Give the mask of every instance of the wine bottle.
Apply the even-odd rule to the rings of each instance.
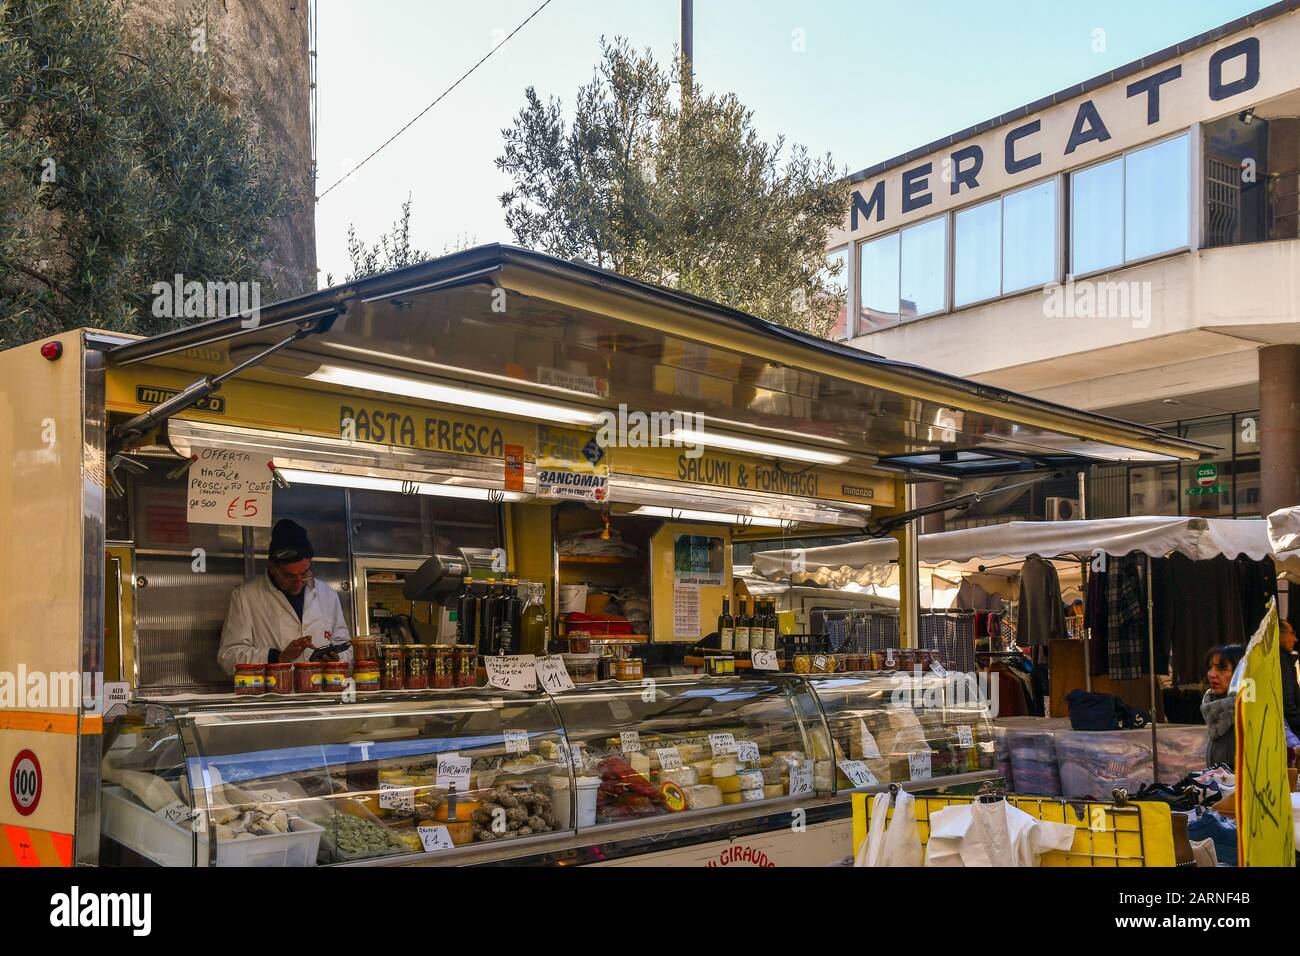
[[[735,621],[734,638],[734,652],[739,653],[748,653],[751,648],[751,636],[752,618],[748,612],[746,598],[739,598],[739,612]]]
[[[478,623],[480,599],[473,592],[473,578],[468,576],[463,579],[463,587],[457,598],[456,611],[456,643],[479,645]]]
[[[730,612],[730,601],[728,597],[724,597],[722,611],[718,619],[718,631],[720,639],[720,649],[724,652],[732,652],[735,647],[735,621]]]
[[[481,602],[481,616],[479,652],[484,657],[499,654],[498,635],[498,623],[501,601],[500,594],[495,578],[488,578],[486,592]]]

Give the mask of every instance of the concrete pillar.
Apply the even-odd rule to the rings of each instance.
[[[1300,345],[1272,345],[1259,349],[1260,417],[1260,476],[1261,514],[1266,515],[1277,509],[1300,504]]]

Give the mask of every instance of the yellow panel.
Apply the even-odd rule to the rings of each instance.
[[[548,606],[553,607],[553,591],[554,547],[552,531],[552,510],[548,504],[533,502],[513,504],[506,506],[506,514],[512,530],[511,534],[513,566],[521,579],[537,582],[545,582]]]
[[[729,525],[720,525],[667,522],[651,537],[652,642],[699,640],[715,629],[717,617],[721,614],[722,600],[732,594],[731,529]],[[724,568],[722,577],[724,584],[718,587],[699,585],[700,636],[696,637],[678,636],[673,633],[674,577],[674,536],[680,534],[720,537],[723,541]]]

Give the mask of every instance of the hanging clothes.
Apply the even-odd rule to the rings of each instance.
[[[891,795],[887,792],[876,793],[872,801],[869,831],[859,850],[854,863],[855,867],[917,867],[923,864],[923,851],[915,814],[915,799],[911,793],[899,788],[896,795],[893,816],[885,829]]]
[[[1089,665],[1092,676],[1097,676],[1108,673],[1108,632],[1107,573],[1089,570],[1085,606],[1085,627],[1089,629],[1091,638],[1089,646]]]
[[[1223,556],[1197,561],[1177,553],[1153,564],[1153,601],[1158,642],[1169,648],[1175,684],[1200,683],[1204,678],[1204,656],[1212,646],[1227,643],[1242,643],[1253,631],[1246,631],[1241,600],[1242,592],[1234,563]],[[1154,565],[1161,569],[1157,575]]]
[[[1119,559],[1111,558],[1108,562],[1107,586],[1108,676],[1114,680],[1132,679],[1142,676],[1148,634],[1144,593],[1138,566],[1139,558],[1127,556]]]
[[[1064,617],[1059,579],[1054,565],[1037,556],[1030,556],[1023,565],[1020,576],[1018,634],[1018,642],[1021,646],[1046,645],[1050,640],[1067,637]]]
[[[991,802],[975,801],[969,804],[946,807],[930,815],[930,836],[925,861],[925,866],[988,867],[1038,867],[1042,854],[1053,850],[1066,851],[1073,845],[1075,829],[1074,825],[1039,820],[1002,799]]]

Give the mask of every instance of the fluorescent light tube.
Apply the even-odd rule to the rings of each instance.
[[[497,393],[336,366],[324,365],[306,377],[312,380],[335,385],[369,390],[479,410],[572,425],[596,426],[601,420],[597,413],[578,408],[511,397]]]
[[[748,516],[717,512],[671,508],[656,506],[640,506],[629,514],[640,516],[665,518],[675,520],[685,520],[724,523],[742,523],[750,526],[780,528],[786,523],[782,520],[768,517]]]
[[[688,446],[701,445],[768,456],[828,465],[842,465],[850,460],[849,456],[805,447],[745,438],[721,433],[707,432],[678,428],[666,436],[667,440]]]
[[[431,496],[487,501],[495,494],[503,495],[502,501],[513,502],[525,500],[526,496],[518,492],[495,492],[489,489],[441,484],[424,481],[405,481],[394,479],[281,468],[276,470],[291,484],[300,484],[402,493],[413,493]]]

